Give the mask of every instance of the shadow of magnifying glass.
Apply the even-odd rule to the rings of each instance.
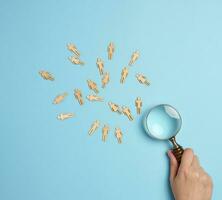
[[[179,145],[176,141],[175,135],[176,136],[177,135],[181,128],[182,123],[182,119],[179,113],[173,106],[166,104],[161,104],[156,106],[155,106],[149,110],[149,112],[145,115],[143,123],[145,131],[149,136],[155,139],[162,140],[167,140],[171,142],[173,146],[172,151],[176,158],[179,164],[180,164],[182,155],[184,151],[182,146]]]

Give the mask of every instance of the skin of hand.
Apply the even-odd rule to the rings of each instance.
[[[211,177],[206,173],[199,163],[198,157],[194,154],[192,149],[188,148],[189,149],[185,149],[182,158],[180,166],[178,164],[176,159],[171,150],[168,151],[168,155],[170,160],[170,182],[173,194],[175,198],[175,200],[211,200],[213,185]]]

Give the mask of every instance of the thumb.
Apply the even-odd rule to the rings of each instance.
[[[170,160],[170,182],[172,183],[177,174],[178,167],[178,163],[176,159],[171,150],[168,151],[168,156]]]

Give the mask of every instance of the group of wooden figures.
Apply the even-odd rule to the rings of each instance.
[[[109,108],[110,106],[111,111],[121,114],[123,114],[131,121],[133,120],[133,116],[129,107],[125,106],[120,106],[117,104],[112,102],[108,102]],[[109,73],[104,71],[104,63],[101,58],[97,58],[96,64],[100,74],[102,83],[102,88],[106,87],[110,80],[110,76]],[[67,49],[74,54],[68,58],[73,64],[78,65],[84,65],[84,62],[80,58],[80,53],[76,46],[71,43],[67,45]],[[91,90],[96,94],[91,94],[85,97],[90,101],[104,101],[103,97],[98,96],[99,90],[97,84],[91,80],[87,80],[87,84],[90,90]],[[128,66],[123,68],[121,74],[120,83],[123,84],[128,76],[130,66],[134,64],[139,57],[139,52],[135,51],[132,55]],[[74,89],[74,96],[80,105],[84,105],[84,100],[81,89]],[[108,58],[110,60],[112,60],[115,49],[114,43],[110,42],[107,48]],[[39,73],[43,79],[48,80],[54,81],[55,79],[52,74],[46,71],[40,71]],[[141,84],[150,85],[150,81],[142,74],[136,74],[137,79]],[[64,92],[66,93],[60,94],[54,98],[53,104],[58,104],[62,102],[69,93]],[[90,136],[100,127],[100,123],[97,119],[91,126],[88,132]],[[137,114],[141,114],[142,102],[140,97],[135,98],[135,105]],[[74,117],[74,113],[62,113],[57,116],[57,119],[62,120],[68,119]],[[107,136],[110,129],[108,125],[104,125],[102,129],[102,141],[106,141]],[[118,143],[122,143],[122,132],[120,128],[115,128],[115,135],[117,139]]]
[[[101,123],[97,120],[94,122],[93,122],[88,132],[89,134],[90,135],[91,135],[99,128],[100,124]],[[104,125],[102,129],[102,141],[105,142],[108,136],[108,134],[110,130],[110,129],[108,125]],[[115,135],[117,139],[118,143],[122,143],[122,138],[123,136],[122,132],[120,128],[115,128]]]

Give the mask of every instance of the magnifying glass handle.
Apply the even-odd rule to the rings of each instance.
[[[173,144],[173,148],[172,151],[177,160],[177,161],[180,165],[181,162],[181,159],[184,151],[183,147],[179,145],[176,141],[175,137],[173,137],[169,139],[172,143]]]

